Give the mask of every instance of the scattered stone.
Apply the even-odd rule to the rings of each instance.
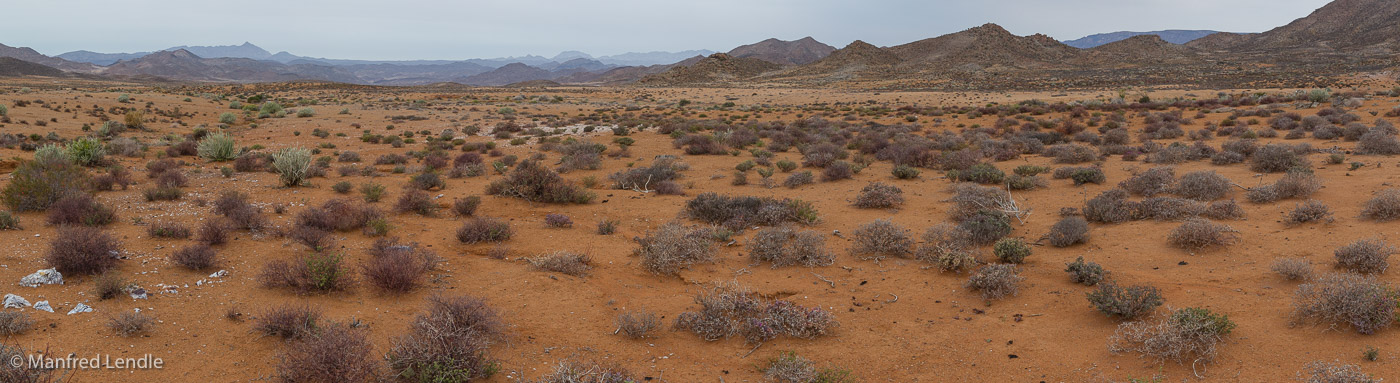
[[[84,313],[93,312],[94,310],[93,308],[83,303],[80,303],[67,313],[67,315],[72,315],[80,313]]]
[[[226,270],[220,270],[210,275],[209,274],[209,278],[220,278],[225,277],[230,273]]]
[[[60,272],[53,268],[47,269],[39,270],[34,273],[22,278],[18,285],[25,287],[37,287],[41,285],[52,284],[63,284],[63,278]]]
[[[54,311],[49,302],[50,301],[40,301],[33,305],[34,309],[48,312],[53,313]]]
[[[6,294],[4,298],[3,305],[4,308],[23,308],[31,306],[30,302],[23,298],[17,295],[13,294]]]
[[[148,297],[147,291],[143,288],[138,287],[134,287],[129,293],[130,297],[133,299],[147,299]]]

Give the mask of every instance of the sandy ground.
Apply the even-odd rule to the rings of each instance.
[[[814,203],[823,220],[809,230],[847,233],[876,218],[890,218],[917,234],[947,218],[950,182],[931,170],[918,180],[894,180],[887,162],[872,165],[852,179],[792,189],[730,185],[733,166],[750,156],[684,156],[687,196],[663,196],[597,188],[598,200],[589,205],[551,205],[483,195],[485,185],[500,175],[448,180],[439,202],[482,194],[479,215],[508,219],[516,233],[505,261],[485,257],[492,245],[461,245],[453,237],[459,218],[392,214],[393,236],[426,245],[448,261],[430,277],[430,287],[402,295],[387,295],[363,284],[343,293],[308,295],[261,287],[255,278],[268,260],[293,258],[307,249],[285,238],[241,232],[218,249],[227,278],[177,268],[165,257],[191,241],[148,238],[144,224],[171,219],[194,227],[212,214],[196,200],[212,200],[225,188],[246,192],[260,205],[286,204],[285,214],[266,213],[276,227],[287,227],[303,208],[337,197],[329,186],[339,181],[382,183],[390,190],[378,205],[387,211],[408,180],[380,165],[385,177],[341,177],[333,171],[304,188],[279,188],[273,173],[242,173],[223,179],[216,165],[187,156],[190,185],[182,201],[146,203],[139,193],[146,185],[143,167],[163,147],[153,147],[146,158],[122,158],[139,182],[126,191],[98,193],[99,200],[118,209],[119,221],[106,229],[122,240],[126,257],[117,271],[152,292],[149,300],[95,300],[91,276],[68,276],[64,286],[18,287],[15,281],[44,266],[43,256],[55,231],[39,212],[20,214],[23,231],[0,231],[0,292],[53,302],[57,314],[29,311],[37,323],[32,331],[3,341],[58,356],[103,354],[132,357],[151,354],[166,361],[162,370],[80,370],[74,382],[204,381],[229,383],[273,378],[283,340],[253,334],[249,322],[224,318],[231,306],[252,317],[283,303],[305,303],[322,309],[331,320],[364,322],[378,353],[386,351],[433,294],[466,294],[487,298],[509,325],[510,341],[491,350],[504,369],[492,382],[537,378],[558,361],[573,358],[620,365],[655,382],[763,382],[758,364],[789,349],[826,367],[845,367],[866,382],[1012,381],[1017,382],[1124,381],[1155,376],[1167,381],[1287,381],[1312,360],[1355,362],[1378,377],[1400,379],[1400,332],[1390,328],[1372,336],[1318,326],[1290,327],[1291,296],[1297,284],[1268,271],[1275,257],[1305,255],[1319,271],[1333,268],[1332,250],[1353,240],[1374,237],[1400,242],[1400,222],[1378,223],[1358,218],[1362,203],[1375,192],[1400,184],[1400,160],[1381,156],[1349,156],[1367,165],[1353,172],[1344,165],[1322,165],[1322,154],[1309,156],[1326,187],[1313,197],[1333,207],[1336,222],[1286,227],[1280,219],[1298,200],[1259,205],[1244,202],[1242,191],[1233,192],[1247,212],[1247,220],[1226,222],[1243,234],[1235,246],[1194,254],[1168,246],[1166,236],[1179,222],[1138,221],[1113,225],[1093,224],[1089,243],[1066,248],[1038,246],[1021,272],[1026,279],[1017,296],[989,303],[961,286],[968,275],[942,272],[913,260],[864,261],[847,254],[848,241],[827,235],[827,246],[839,254],[832,267],[774,269],[749,263],[742,246],[721,247],[719,261],[683,272],[680,278],[651,275],[640,268],[631,238],[678,217],[686,200],[699,192],[797,198]],[[742,106],[874,101],[880,105],[974,105],[1023,99],[1089,99],[1116,95],[1115,91],[1051,94],[892,93],[758,89],[619,89],[479,90],[445,96],[493,96],[490,102],[458,105],[456,100],[431,101],[428,107],[409,111],[406,100],[432,100],[435,92],[422,90],[306,90],[268,91],[273,96],[319,98],[316,117],[260,120],[256,129],[241,121],[232,128],[240,146],[261,144],[269,149],[334,143],[339,151],[358,151],[368,165],[378,155],[408,151],[359,142],[361,128],[383,133],[389,115],[420,115],[428,120],[392,123],[400,130],[440,130],[453,123],[493,125],[486,111],[509,105],[522,114],[575,115],[689,99],[701,108],[730,101]],[[1204,307],[1227,314],[1239,325],[1213,364],[1196,366],[1111,354],[1106,345],[1118,322],[1093,310],[1083,296],[1090,288],[1071,283],[1063,265],[1079,256],[1104,265],[1119,281],[1150,284],[1162,289],[1168,307]],[[736,280],[762,293],[833,311],[841,325],[833,335],[812,340],[778,338],[756,349],[739,338],[713,342],[668,327],[677,314],[696,308],[691,299],[701,283]],[[201,124],[215,125],[228,104],[185,94],[188,89],[102,88],[57,89],[50,83],[5,86],[0,98],[14,121],[0,128],[5,133],[78,135],[82,123],[100,124],[83,113],[13,106],[14,99],[40,100],[63,107],[134,105],[194,112],[177,127],[165,116],[148,124],[154,131],[125,134],[147,141]],[[1113,158],[1104,163],[1108,183],[1078,187],[1067,180],[1051,180],[1049,188],[1014,193],[1033,213],[1012,235],[1034,241],[1047,233],[1062,207],[1082,207],[1085,200],[1152,165]],[[659,154],[679,154],[666,136],[642,131],[629,159],[604,159],[602,169],[570,172],[567,179],[605,178],[632,163],[642,166]],[[519,258],[562,249],[587,252],[596,266],[586,278],[536,271]],[[613,334],[616,314],[639,307],[658,313],[667,327],[651,339],[633,340]],[[903,188],[907,203],[899,210],[858,209],[850,205],[860,188],[876,180]],[[139,308],[159,320],[151,333],[131,338],[117,336],[104,325],[112,316]],[[1177,173],[1210,168],[1245,186],[1261,182],[1245,165],[1215,166],[1199,161],[1177,166]],[[372,239],[355,232],[337,234],[337,243],[357,266]],[[954,129],[957,123],[992,125],[993,117],[921,122],[927,129]],[[503,99],[517,94],[563,96],[564,103],[518,103]],[[1367,101],[1358,114],[1389,111],[1400,100],[1382,97]],[[548,228],[542,218],[548,213],[567,213],[576,224],[571,228]],[[621,221],[616,235],[596,236],[592,227],[601,218]],[[1032,156],[996,164],[1004,171],[1021,164],[1053,165],[1048,158]],[[536,145],[511,146],[499,141],[506,153],[525,157]],[[761,120],[792,120],[802,110],[764,114]],[[97,308],[92,314],[62,315],[80,302]],[[348,136],[320,139],[309,134],[315,127]],[[1228,114],[1213,113],[1186,128],[1197,129]],[[1381,350],[1378,362],[1361,360],[1367,346]],[[0,149],[3,158],[32,156],[16,149]],[[1314,147],[1352,146],[1307,138]],[[778,154],[779,159],[799,160],[795,150]],[[123,92],[132,95],[132,105],[115,102]],[[1394,272],[1380,275],[1382,281],[1400,283]],[[326,105],[326,99],[344,100],[346,105]],[[39,128],[33,121],[59,119]],[[736,237],[741,246],[754,231]],[[1135,133],[1142,119],[1129,119]]]

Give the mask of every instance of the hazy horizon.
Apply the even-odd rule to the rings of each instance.
[[[159,0],[133,0],[120,3],[92,0],[8,3],[6,10],[15,17],[0,26],[4,45],[30,47],[49,56],[80,50],[109,53],[156,51],[176,46],[239,45],[248,41],[273,53],[284,51],[301,56],[367,60],[452,60],[536,55],[550,58],[563,51],[581,51],[598,57],[630,52],[709,50],[721,52],[769,38],[793,40],[808,36],[838,48],[858,39],[879,46],[897,45],[959,31],[987,23],[997,23],[1018,36],[1042,33],[1063,41],[1099,33],[1174,29],[1262,32],[1306,16],[1329,0],[1069,0],[1050,2],[1034,0],[944,1],[897,0],[854,2],[829,0],[715,1],[659,4],[636,0],[623,0],[594,3],[542,0],[449,2],[417,0],[401,1],[387,7],[376,1],[347,0],[328,5],[252,0],[234,4]]]

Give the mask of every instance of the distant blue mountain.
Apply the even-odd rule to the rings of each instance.
[[[1123,31],[1108,33],[1096,34],[1073,40],[1065,41],[1063,43],[1077,48],[1086,49],[1095,47],[1106,44],[1123,40],[1134,36],[1143,35],[1156,35],[1168,42],[1176,44],[1183,44],[1217,32],[1209,30],[1164,30],[1162,31],[1140,32]]]

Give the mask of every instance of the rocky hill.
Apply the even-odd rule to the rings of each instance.
[[[59,58],[44,55],[30,48],[24,47],[11,47],[0,43],[0,57],[7,57],[66,71],[82,73],[94,73],[100,71],[98,66],[87,63],[74,62]]]
[[[691,65],[674,67],[662,73],[647,76],[639,80],[639,84],[668,86],[683,85],[722,84],[752,78],[767,72],[779,69],[780,65],[767,61],[755,58],[739,58],[721,53],[717,53],[698,61]]]
[[[1164,30],[1160,31],[1138,32],[1123,31],[1090,35],[1077,39],[1064,41],[1065,44],[1076,48],[1087,49],[1127,39],[1132,37],[1144,35],[1154,35],[1169,43],[1176,44],[1183,44],[1219,32],[1210,30]]]
[[[59,77],[69,73],[51,67],[21,60],[10,57],[0,57],[0,77],[42,76],[49,77]]]
[[[806,37],[795,41],[785,41],[772,38],[756,43],[737,47],[727,53],[730,56],[738,58],[755,58],[781,65],[788,66],[802,65],[814,62],[823,58],[837,49],[827,44],[819,42],[811,37]]]

